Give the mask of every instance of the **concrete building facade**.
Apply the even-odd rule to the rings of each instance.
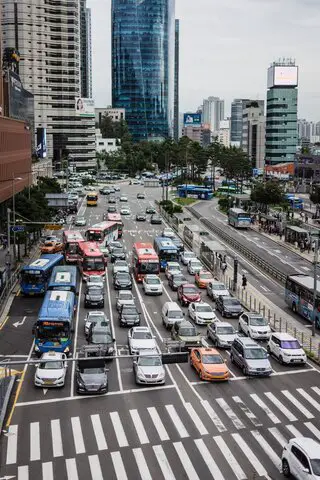
[[[179,59],[180,37],[180,22],[177,18],[175,21],[175,54],[174,77],[174,114],[173,137],[175,141],[178,141],[180,136],[179,133]]]
[[[81,97],[88,98],[92,98],[92,51],[91,28],[91,9],[86,7],[86,0],[80,0],[80,58],[81,62],[80,66],[81,72]]]
[[[226,119],[221,121],[220,120],[218,135],[218,141],[226,147],[230,147],[230,119]]]
[[[125,120],[125,109],[123,108],[112,108],[110,105],[109,107],[95,108],[95,122],[99,129],[101,125],[102,116],[107,115],[115,122],[118,121]]]
[[[241,146],[243,151],[247,153],[248,157],[252,162],[253,168],[263,169],[265,162],[265,136],[266,128],[265,130],[266,123],[263,108],[256,102],[250,102],[243,110],[242,133]]]
[[[213,136],[218,133],[219,129],[220,123],[224,118],[224,100],[222,100],[218,97],[211,96],[203,100],[202,111],[202,122],[209,125]]]
[[[231,111],[230,134],[230,142],[231,146],[240,147],[242,138],[242,123],[243,111],[247,104],[253,102],[257,102],[260,107],[264,110],[264,100],[234,99],[231,105]]]

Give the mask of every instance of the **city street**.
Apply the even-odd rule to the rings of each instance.
[[[292,436],[309,436],[320,440],[320,404],[319,369],[311,364],[302,367],[283,366],[270,356],[273,372],[270,378],[248,378],[231,362],[229,351],[220,351],[230,369],[231,379],[227,382],[213,384],[201,381],[189,364],[166,365],[166,382],[164,386],[148,387],[135,385],[131,358],[117,359],[109,362],[109,392],[105,396],[77,396],[74,383],[74,364],[69,364],[66,383],[63,389],[36,389],[33,384],[34,366],[26,367],[20,381],[21,389],[0,442],[0,478],[24,480],[43,479],[89,480],[164,479],[216,480],[253,479],[259,475],[269,479],[281,479],[281,449]],[[1,354],[13,360],[31,357],[32,349],[32,330],[42,298],[24,298],[17,292],[2,331],[2,345]],[[135,215],[150,206],[161,196],[161,189],[145,189],[146,199],[138,200],[136,194],[144,189],[138,185],[122,185],[120,193],[128,196],[131,215],[124,217],[123,243],[130,263],[133,243],[137,241],[153,242],[153,238],[162,231],[164,225],[151,225],[149,215],[146,222],[135,222]],[[141,325],[150,326],[160,348],[164,351],[164,340],[171,335],[162,325],[161,308],[165,301],[176,301],[177,294],[169,288],[165,275],[161,273],[165,292],[159,297],[148,297],[133,279],[133,292],[141,317]],[[263,245],[256,232],[239,232],[234,229],[235,234],[249,244],[251,248],[273,257],[276,263],[288,256],[285,263],[305,273],[308,263],[293,253],[279,249],[263,236]],[[112,265],[108,264],[107,272],[105,312],[113,325],[118,355],[128,354],[128,329],[119,327],[118,314],[115,306],[117,294],[112,286]],[[88,310],[83,307],[84,285],[80,284],[73,351],[77,353],[86,342],[84,332],[84,319]],[[98,208],[86,208],[84,201],[79,214],[86,217],[88,226],[101,221],[107,206],[108,196],[100,196]],[[202,202],[196,206],[206,216],[214,216],[229,229],[223,216],[214,210],[214,204]],[[272,301],[283,302],[278,285],[263,276],[263,284],[267,284]],[[196,326],[201,332],[203,346],[211,346],[206,336],[206,327]],[[203,289],[202,299],[214,306]],[[193,284],[194,280],[183,266],[184,274]],[[238,320],[229,321],[238,329]],[[24,370],[20,364],[16,370]]]

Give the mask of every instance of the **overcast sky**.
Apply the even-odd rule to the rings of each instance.
[[[230,104],[233,98],[266,98],[267,68],[271,62],[281,57],[290,57],[295,59],[299,69],[299,106],[298,117],[320,122],[320,87],[319,76],[320,72],[319,49],[320,15],[320,0],[176,0],[176,18],[180,18],[180,112],[193,111],[201,104],[203,99],[211,95],[225,99],[225,113],[230,115]],[[93,94],[96,106],[103,107],[111,103],[111,0],[86,0],[92,12],[93,72]]]

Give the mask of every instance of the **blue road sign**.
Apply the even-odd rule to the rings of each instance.
[[[23,232],[25,230],[25,226],[21,225],[17,225],[15,226],[11,226],[11,231],[14,232]]]

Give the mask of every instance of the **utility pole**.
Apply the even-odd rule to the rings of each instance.
[[[9,279],[11,275],[11,240],[10,236],[11,230],[10,232],[11,211],[8,207],[7,209],[7,246],[8,250],[7,255],[7,263],[6,261],[7,267],[8,275]]]
[[[316,330],[316,323],[317,315],[316,317],[317,305],[317,273],[318,257],[319,243],[319,239],[318,237],[313,241],[315,241],[314,254],[314,276],[313,297],[313,313],[312,332],[312,336],[315,336]]]

